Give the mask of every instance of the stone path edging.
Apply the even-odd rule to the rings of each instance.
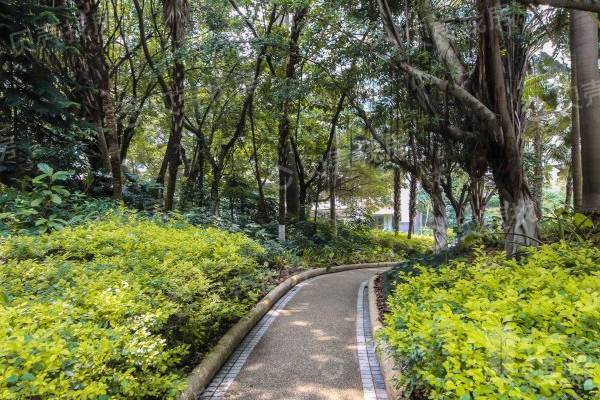
[[[353,270],[383,267],[392,267],[399,264],[395,262],[386,262],[383,263],[357,264],[315,269],[298,274],[289,278],[271,291],[244,317],[237,323],[222,337],[214,348],[206,355],[202,361],[187,378],[187,388],[178,396],[178,400],[193,400],[198,397],[211,382],[213,378],[218,372],[245,337],[255,326],[287,292],[303,281],[322,275]]]
[[[400,399],[401,391],[396,388],[394,378],[399,373],[395,366],[393,358],[391,357],[383,344],[380,341],[376,347],[376,353],[379,364],[384,380],[387,392],[390,399]],[[375,288],[376,275],[368,281],[368,296],[371,325],[374,338],[377,334],[383,327],[383,326],[379,319],[379,310],[377,306],[377,294]]]
[[[369,281],[365,281],[360,286],[358,291],[357,302],[356,332],[357,340],[357,348],[359,367],[363,389],[363,400],[388,400],[385,383],[376,353],[376,347],[372,325],[369,295],[367,286]]]

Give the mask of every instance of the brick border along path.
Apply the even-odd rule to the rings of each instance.
[[[291,289],[257,325],[248,335],[199,398],[217,400],[388,400],[375,354],[369,314],[367,285],[364,281],[383,269],[374,268],[326,275],[308,280]]]

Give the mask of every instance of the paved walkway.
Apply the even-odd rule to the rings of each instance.
[[[387,400],[382,379],[373,350],[370,322],[368,313],[366,281],[381,269],[351,271],[321,276],[300,284],[280,300],[247,337],[200,398],[217,400]]]

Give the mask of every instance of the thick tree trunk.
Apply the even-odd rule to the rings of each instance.
[[[510,24],[499,20],[493,11],[501,7],[500,0],[484,0],[482,10],[486,29],[481,31],[481,39],[483,59],[480,68],[488,72],[483,83],[489,94],[488,103],[497,116],[498,131],[489,137],[488,160],[500,195],[503,200],[505,214],[506,250],[509,257],[516,255],[520,246],[538,245],[537,211],[524,176],[521,148],[524,116],[523,105],[521,96],[527,58],[527,50],[522,43],[514,40],[515,35],[506,31],[516,32],[524,30],[523,16],[515,12]]]
[[[393,229],[396,234],[400,233],[401,217],[401,201],[402,179],[402,173],[399,167],[394,168],[394,175],[393,212]]]
[[[184,89],[185,69],[182,61],[176,58],[173,68],[173,78],[170,95],[171,113],[171,133],[169,143],[167,148],[168,168],[169,173],[165,195],[165,210],[171,210],[174,208],[174,201],[178,172],[181,161],[181,146],[182,134],[184,126]],[[165,13],[166,23],[170,31],[173,55],[177,58],[177,53],[182,46],[186,27],[186,22],[187,5],[185,0],[181,1],[175,1],[171,0],[165,3]]]
[[[410,176],[409,202],[409,220],[408,237],[411,238],[415,231],[416,210],[417,196],[417,179],[415,174],[411,173]]]
[[[98,14],[99,3],[93,0],[79,0],[78,4],[82,29],[83,62],[78,62],[78,77],[86,79],[98,89],[97,101],[90,98],[86,102],[88,117],[90,121],[98,126],[98,141],[100,151],[104,160],[105,165],[107,160],[112,174],[113,184],[113,198],[118,200],[122,199],[122,176],[119,143],[113,99],[110,90],[110,78],[104,55],[101,21]],[[101,106],[101,113],[90,108],[95,104]],[[87,82],[79,82],[83,85]],[[91,93],[85,96],[92,96]]]
[[[525,187],[520,193],[516,193],[516,197],[503,196],[504,203],[503,207],[505,211],[506,219],[506,224],[505,228],[506,236],[506,248],[507,254],[514,256],[519,250],[520,246],[532,246],[540,244],[538,240],[539,235],[537,222],[538,218],[535,202]]]
[[[572,41],[573,57],[576,62],[576,77],[579,99],[579,105],[581,144],[581,158],[583,182],[582,187],[582,199],[581,210],[597,218],[600,214],[600,100],[595,93],[600,81],[600,73],[598,69],[598,26],[596,17],[586,12],[580,11],[572,11],[571,18],[572,30]]]
[[[442,189],[438,186],[437,190],[435,187],[429,193],[432,203],[432,210],[433,218],[431,222],[431,226],[433,231],[435,245],[434,250],[436,254],[448,249],[447,231],[448,227],[446,211],[446,206],[444,202]]]

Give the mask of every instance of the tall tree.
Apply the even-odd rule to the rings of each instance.
[[[181,142],[184,125],[184,93],[185,71],[180,51],[182,47],[185,35],[188,17],[188,9],[187,0],[164,0],[164,14],[166,26],[168,27],[170,34],[172,50],[174,58],[173,73],[170,96],[171,100],[171,131],[167,148],[168,168],[169,173],[165,196],[165,210],[172,210],[174,205],[174,197],[176,188],[177,176],[181,159]]]
[[[113,198],[122,199],[122,169],[120,155],[120,149],[114,104],[111,92],[111,83],[108,69],[105,58],[103,32],[99,8],[101,2],[97,0],[77,0],[80,17],[79,20],[81,24],[81,35],[84,63],[89,72],[89,77],[97,92],[97,104],[101,114],[95,112],[89,117],[93,118],[91,122],[96,124],[103,133],[104,140],[100,134],[101,149],[107,143],[110,167],[112,174]]]
[[[290,186],[297,184],[296,168],[290,168],[290,134],[291,130],[290,111],[291,104],[289,93],[285,95],[281,105],[279,125],[278,154],[278,163],[279,203],[278,207],[279,241],[286,241],[287,197],[287,191]],[[297,73],[297,67],[300,60],[300,53],[299,42],[301,34],[305,24],[308,13],[308,7],[302,6],[294,11],[292,15],[288,43],[287,55],[285,63],[285,82],[288,87],[293,84],[296,79]]]

